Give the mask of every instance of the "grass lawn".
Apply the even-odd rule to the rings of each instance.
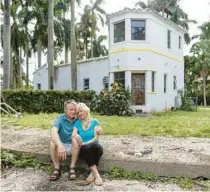
[[[104,134],[121,135],[133,135],[152,136],[156,135],[169,136],[203,137],[210,138],[210,110],[206,110],[198,109],[198,112],[187,112],[181,111],[161,113],[150,117],[130,117],[108,116],[102,116],[95,114],[92,115],[92,117],[96,118],[100,121],[103,128]],[[31,114],[24,114],[23,117],[14,125],[25,127],[37,127],[45,129],[50,129],[53,125],[53,120],[58,116],[57,112],[52,114],[41,114],[37,115]]]
[[[210,105],[206,105],[208,106],[198,106],[198,108],[209,108],[210,110]]]

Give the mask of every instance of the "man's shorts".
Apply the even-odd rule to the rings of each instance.
[[[72,144],[63,144],[67,155],[70,155],[71,153]]]

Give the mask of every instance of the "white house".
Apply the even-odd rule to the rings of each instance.
[[[150,10],[132,9],[125,9],[108,16],[109,22],[109,53],[108,57],[90,59],[85,61],[78,61],[78,81],[77,90],[85,90],[89,89],[94,90],[98,93],[116,80],[121,83],[127,88],[129,88],[132,94],[132,107],[135,112],[143,112],[160,111],[173,108],[177,106],[177,101],[180,96],[178,91],[184,89],[184,67],[183,44],[185,31],[177,25],[158,14]],[[55,89],[66,90],[71,89],[71,64],[55,66],[55,78],[54,85]],[[48,78],[47,65],[44,65],[34,72],[34,87],[44,90],[48,88]]]

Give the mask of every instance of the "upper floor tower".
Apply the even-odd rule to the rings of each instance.
[[[147,49],[161,52],[167,54],[175,56],[183,59],[183,50],[184,34],[186,31],[181,28],[177,25],[169,20],[161,16],[161,15],[150,10],[132,9],[124,9],[124,10],[114,13],[108,16],[109,22],[109,45],[110,53],[116,52],[122,49],[130,51],[135,50],[142,49]]]

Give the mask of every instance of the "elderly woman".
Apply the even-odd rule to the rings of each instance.
[[[99,135],[96,130],[100,129],[99,121],[95,119],[90,117],[90,110],[87,106],[87,105],[83,103],[79,103],[77,107],[77,111],[79,120],[75,123],[73,132],[72,134],[72,138],[74,138],[78,133],[82,140],[80,151],[80,155],[79,153],[80,158],[84,159],[88,165],[91,171],[90,174],[87,179],[88,182],[92,182],[94,181],[96,185],[100,185],[104,184],[97,169],[98,163],[99,165],[99,160],[103,153],[103,149],[99,142]]]

